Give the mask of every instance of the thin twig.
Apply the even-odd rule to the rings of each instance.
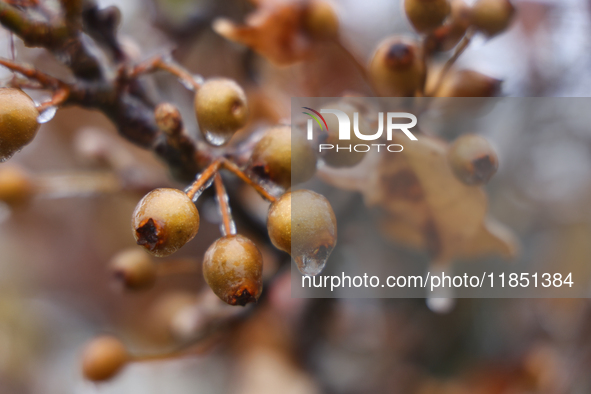
[[[218,202],[222,217],[224,227],[226,235],[232,235],[234,231],[233,230],[231,225],[232,219],[230,216],[230,213],[228,205],[228,196],[224,186],[223,181],[219,173],[215,173],[214,182]]]
[[[237,176],[245,182],[256,190],[262,197],[271,202],[275,202],[276,198],[270,194],[260,185],[248,177],[237,165],[230,161],[226,159],[222,159],[223,167]]]
[[[169,72],[171,74],[176,76],[191,85],[194,90],[198,90],[202,85],[197,81],[195,79],[191,73],[186,70],[181,66],[171,61],[164,60],[163,56],[159,56],[142,63],[141,63],[133,68],[129,74],[129,78],[134,78],[144,74],[160,70]]]
[[[189,198],[192,199],[202,186],[203,187],[212,176],[215,175],[221,166],[224,159],[220,158],[215,160],[201,173],[199,177],[192,185],[190,190],[186,193]]]
[[[422,43],[421,53],[422,73],[422,78],[419,92],[421,97],[425,97],[426,84],[428,76],[428,60],[430,53],[428,49],[428,36],[424,36]]]
[[[468,47],[476,31],[471,28],[456,47],[452,56],[447,61],[443,67],[438,77],[437,83],[435,85],[432,91],[429,92],[428,96],[432,96],[437,93],[443,82],[446,75],[461,55]]]
[[[67,88],[69,86],[58,79],[41,72],[33,68],[25,66],[4,58],[0,58],[0,65],[1,65],[26,77],[37,81],[45,87],[55,89],[63,88]]]

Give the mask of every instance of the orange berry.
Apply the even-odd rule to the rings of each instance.
[[[126,290],[142,290],[150,287],[155,283],[157,274],[156,270],[156,266],[150,255],[140,249],[134,248],[132,249],[127,249],[115,255],[111,261],[110,268],[116,280],[120,282]]]
[[[409,20],[417,32],[422,33],[428,32],[442,25],[444,21],[450,13],[451,9],[449,0],[404,0],[404,9]]]
[[[378,46],[369,65],[368,73],[374,89],[378,95],[386,97],[410,97],[415,96],[421,85],[424,75],[424,69],[422,65],[420,51],[416,43],[399,37],[390,37],[381,42]]]
[[[165,257],[175,252],[194,237],[198,233],[200,219],[198,211],[193,202],[184,192],[176,189],[160,188],[152,191],[142,198],[136,207],[132,219],[132,225],[134,236],[138,244],[143,246],[150,253],[159,257]]]
[[[473,5],[471,16],[472,24],[482,32],[491,37],[496,35],[502,32],[508,28],[515,12],[515,9],[510,0],[479,0]]]
[[[248,119],[248,108],[246,95],[243,90],[237,83],[232,80],[223,78],[215,78],[207,81],[199,88],[195,96],[194,106],[200,130],[205,138],[210,144],[218,146],[227,143],[237,130],[245,126]]]
[[[308,180],[315,174],[316,170],[317,159],[314,150],[301,133],[294,132],[293,135],[291,126],[279,126],[268,129],[253,149],[249,163],[249,170],[264,180],[268,180],[280,186],[285,189],[289,188],[292,184],[302,183]]]
[[[85,378],[92,381],[96,382],[109,380],[115,376],[129,361],[129,356],[125,347],[118,339],[110,336],[101,336],[94,339],[85,346],[82,357],[82,371]]]
[[[454,173],[459,180],[468,185],[479,185],[487,183],[496,172],[498,168],[498,159],[494,150],[486,139],[481,136],[473,134],[465,134],[456,139],[448,151],[448,160]]]
[[[262,270],[263,266],[262,255],[254,243],[244,236],[238,235],[230,235],[218,239],[206,251],[203,264],[203,274],[206,281],[216,295],[225,302],[231,305],[245,305],[251,302],[256,302],[262,293]]]
[[[39,123],[36,121],[39,114],[32,99],[25,93],[19,89],[9,88],[0,88],[0,162],[8,159],[33,140],[39,128]]]

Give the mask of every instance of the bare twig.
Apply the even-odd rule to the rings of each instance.
[[[192,184],[191,189],[187,193],[188,197],[192,199],[196,194],[199,190],[202,187],[210,180],[212,176],[214,176],[222,165],[222,158],[220,158],[215,160],[202,172],[197,180]]]
[[[438,77],[437,83],[435,84],[433,89],[429,92],[428,96],[432,96],[437,93],[443,82],[446,75],[450,70],[461,55],[465,51],[469,45],[476,31],[470,28],[464,37],[456,47],[452,56],[444,65]]]
[[[140,64],[133,68],[129,74],[129,78],[135,78],[141,75],[159,70],[166,71],[173,75],[174,75],[186,82],[193,87],[193,90],[198,90],[201,85],[189,72],[179,65],[169,60],[165,60],[161,55]]]
[[[226,159],[222,159],[223,167],[237,176],[245,182],[256,190],[262,197],[271,202],[275,202],[276,198],[270,194],[260,185],[248,177],[237,165],[230,161]]]
[[[232,235],[234,231],[231,224],[233,219],[230,217],[230,213],[228,205],[228,197],[227,193],[223,184],[223,181],[218,171],[214,177],[214,181],[216,192],[218,202],[222,217],[224,229],[226,235]]]
[[[0,58],[0,65],[1,65],[13,71],[17,72],[30,79],[37,81],[47,88],[55,89],[64,88],[68,86],[63,82],[58,79],[48,75],[39,71],[34,68],[25,66],[4,58]]]

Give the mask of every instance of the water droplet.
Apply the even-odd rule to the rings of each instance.
[[[53,106],[47,108],[40,113],[37,118],[37,122],[41,124],[46,123],[53,119],[57,111],[57,107]]]
[[[204,77],[198,74],[194,74],[193,77],[193,78],[198,84],[202,85],[205,81]]]
[[[303,274],[309,276],[315,276],[319,274],[324,268],[332,251],[332,248],[321,247],[310,253],[304,253],[301,255],[294,258],[299,271]]]
[[[206,131],[202,134],[204,134],[206,141],[212,145],[216,146],[220,146],[225,144],[232,137],[232,133],[218,133],[211,131]]]
[[[426,304],[430,310],[436,313],[442,314],[446,314],[452,311],[456,303],[456,299],[452,298],[435,298],[431,297],[426,299]]]

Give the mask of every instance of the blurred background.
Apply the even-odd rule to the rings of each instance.
[[[205,193],[198,203],[202,221],[198,237],[162,263],[181,268],[164,276],[148,292],[126,293],[116,286],[107,266],[118,252],[136,246],[129,226],[133,208],[146,192],[157,187],[185,187],[169,179],[167,169],[153,155],[123,140],[103,114],[79,108],[64,108],[40,130],[36,140],[3,166],[18,166],[40,184],[44,192],[24,204],[2,207],[0,218],[0,393],[81,393],[377,393],[462,394],[591,393],[591,304],[588,299],[461,299],[445,313],[430,309],[424,299],[291,299],[288,255],[276,251],[267,240],[265,221],[267,206],[253,191],[229,177],[228,187],[239,232],[251,238],[264,253],[266,286],[261,301],[254,307],[210,312],[206,307],[212,298],[199,270],[204,251],[219,235],[219,217],[212,194]],[[289,118],[292,96],[340,96],[348,92],[369,93],[342,49],[322,44],[303,62],[279,66],[246,47],[226,39],[212,30],[213,20],[224,16],[240,24],[255,6],[243,0],[128,0],[98,2],[102,6],[116,5],[121,11],[120,38],[131,58],[138,61],[172,51],[174,59],[196,75],[233,77],[245,88],[258,121],[249,132]],[[517,136],[500,124],[481,131],[498,151],[501,169],[487,188],[491,215],[508,226],[526,246],[520,253],[533,259],[558,259],[571,266],[591,264],[591,130],[583,125],[570,127],[552,126]],[[584,0],[514,0],[517,12],[509,31],[490,39],[478,35],[456,64],[456,69],[472,69],[502,81],[500,95],[523,97],[588,97],[591,93],[591,2]],[[415,36],[398,0],[342,0],[332,2],[339,19],[342,44],[365,65],[381,40],[392,35]],[[187,357],[132,363],[113,380],[98,385],[84,381],[80,372],[81,349],[88,340],[103,332],[119,336],[134,354],[161,354],[175,348],[187,338],[204,337]],[[178,105],[188,129],[198,139],[192,94],[170,76],[157,74],[145,80],[162,100]],[[15,37],[16,57],[60,78],[69,75],[46,50],[26,48]],[[11,57],[11,35],[2,30],[0,55]],[[1,69],[0,78],[8,81],[12,74]],[[40,101],[47,97],[32,91],[32,96]],[[451,141],[455,134],[441,136]]]

